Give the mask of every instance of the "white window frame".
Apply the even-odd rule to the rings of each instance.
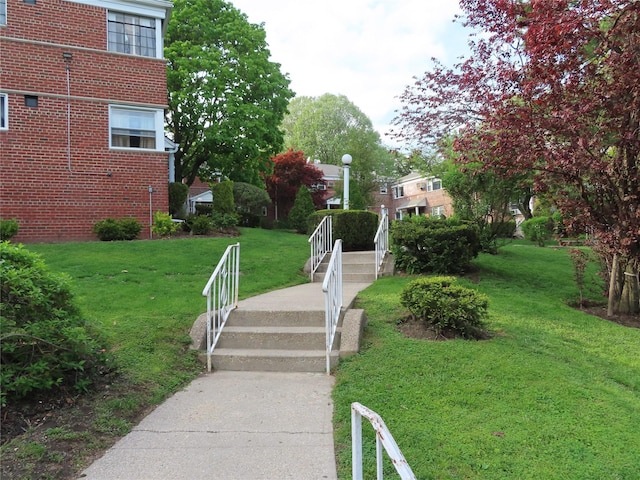
[[[429,179],[427,183],[427,191],[429,192],[436,191],[442,189],[442,181],[440,178],[434,177],[430,179]],[[438,188],[434,188],[434,182],[438,182],[439,183]]]
[[[0,0],[0,26],[6,26],[7,24],[7,0]]]
[[[402,186],[394,186],[393,189],[393,193],[394,199],[403,198],[404,196],[404,187]]]
[[[109,10],[107,13],[107,47],[108,51],[112,52],[151,58],[163,58],[163,44],[162,23],[161,19],[135,13],[113,10]],[[122,52],[114,48],[109,36],[111,22],[114,21],[111,17],[113,15],[117,15],[120,14],[133,17],[142,18],[154,21],[155,42],[154,45],[155,50],[154,55],[144,55],[138,52]],[[134,49],[137,45],[133,45]]]
[[[134,107],[118,105],[109,105],[109,147],[112,149],[157,151],[164,151],[164,111],[161,109],[152,108]],[[154,113],[154,131],[155,147],[151,148],[124,146],[113,145],[113,115],[114,111],[121,112],[137,112]],[[152,137],[144,137],[148,139]],[[134,137],[136,135],[130,135]]]
[[[0,107],[1,111],[0,113],[1,117],[0,122],[0,131],[5,131],[9,129],[8,105],[9,101],[8,94],[4,93],[0,93],[0,100],[1,98]]]
[[[431,215],[434,216],[440,216],[445,214],[445,210],[444,205],[438,205],[440,206],[435,206],[431,208]]]
[[[380,183],[379,193],[382,194],[387,194],[388,192],[388,187],[386,183],[382,183],[381,185]]]

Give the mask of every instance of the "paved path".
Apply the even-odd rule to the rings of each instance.
[[[81,478],[89,480],[147,480],[209,478],[219,480],[336,479],[332,423],[333,405],[331,399],[333,376],[315,373],[244,372],[219,371],[200,377],[157,408],[126,436],[83,472]]]
[[[199,377],[183,390],[175,394],[158,407],[137,426],[82,473],[81,479],[88,480],[169,480],[205,478],[219,480],[272,480],[293,479],[302,480],[337,479],[333,438],[333,406],[331,395],[334,378],[323,373],[299,373],[216,371]],[[311,283],[275,291],[240,301],[239,309],[291,310],[324,309],[324,297],[319,283]],[[344,307],[351,306],[358,292],[367,287],[368,283],[349,284],[344,285]]]

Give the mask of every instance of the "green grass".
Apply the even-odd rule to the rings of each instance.
[[[118,405],[106,403],[100,412],[101,428],[124,431],[127,425],[111,416],[116,412],[137,411],[148,402],[157,403],[198,374],[202,368],[194,352],[187,350],[190,343],[189,331],[198,315],[206,310],[205,298],[201,296],[202,290],[228,245],[240,242],[240,264],[241,276],[239,294],[241,299],[271,290],[306,282],[308,277],[301,272],[309,253],[306,237],[285,232],[254,229],[241,229],[241,236],[234,238],[202,238],[125,242],[98,242],[28,245],[29,249],[40,253],[52,270],[68,273],[72,277],[75,296],[89,323],[94,324],[107,340],[116,363],[129,382],[139,387]]]
[[[575,310],[566,305],[579,297],[567,249],[538,248],[521,242],[503,248],[498,256],[483,255],[475,262],[480,276],[477,284],[466,278],[460,282],[490,296],[488,327],[495,333],[491,340],[434,342],[404,338],[395,325],[406,315],[399,303],[399,293],[412,277],[383,278],[360,294],[359,307],[366,309],[369,321],[361,353],[342,363],[336,372],[335,405],[335,436],[340,478],[351,478],[350,403],[358,401],[381,415],[419,479],[640,479],[640,330],[627,328]],[[365,421],[363,427],[366,476],[375,478],[375,444],[370,425]],[[385,461],[385,478],[397,478],[389,461]]]

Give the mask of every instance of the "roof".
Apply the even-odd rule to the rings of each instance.
[[[408,201],[396,207],[396,210],[401,210],[413,208],[418,207],[426,207],[427,205],[427,200],[424,198],[417,198]]]

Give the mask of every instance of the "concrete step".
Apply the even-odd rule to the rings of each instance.
[[[348,264],[343,262],[343,275],[346,273],[366,273],[375,272],[374,267],[375,261],[365,263],[352,263]],[[326,272],[329,264],[321,263],[315,273],[321,273],[323,276]]]
[[[240,327],[226,325],[222,332],[216,348],[266,349],[285,350],[305,350],[324,349],[326,342],[326,331],[324,327],[266,327],[248,326]],[[336,344],[339,345],[339,332],[336,332]]]
[[[375,281],[375,273],[346,273],[343,269],[343,283],[371,283]]]
[[[227,322],[227,326],[236,326],[241,327],[245,326],[300,327],[320,327],[324,328],[325,322],[325,315],[324,311],[294,310],[279,311],[265,310],[244,310],[239,308],[231,312]]]
[[[243,349],[215,348],[212,357],[213,368],[217,370],[252,371],[317,372],[326,372],[326,355],[325,350],[307,350]],[[339,356],[338,352],[331,352],[330,361],[332,369],[338,364]]]

